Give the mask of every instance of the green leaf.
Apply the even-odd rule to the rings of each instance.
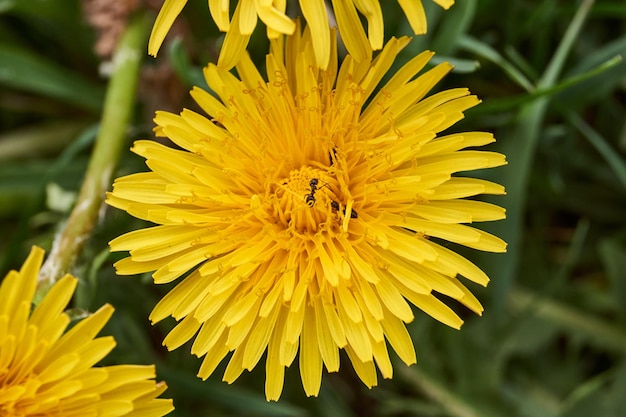
[[[488,229],[508,242],[507,254],[503,256],[490,256],[488,261],[484,255],[479,255],[485,265],[489,262],[487,269],[489,275],[498,275],[499,279],[493,282],[492,287],[495,292],[494,298],[494,308],[499,315],[504,312],[507,295],[516,279],[522,256],[522,241],[529,180],[535,156],[536,148],[543,131],[543,124],[549,102],[548,97],[543,97],[522,108],[519,112],[516,125],[512,128],[506,142],[502,142],[503,152],[508,157],[509,165],[490,175],[499,175],[498,181],[506,187],[508,196],[504,205],[507,212],[507,222],[498,222]],[[538,88],[544,90],[552,88],[558,84],[558,76],[564,66],[568,54],[581,32],[583,24],[593,4],[593,0],[585,0],[581,4],[538,84]]]
[[[589,51],[586,50],[580,54],[587,56],[565,74],[569,77],[573,78],[592,71],[596,68],[604,66],[616,57],[622,57],[619,61],[602,71],[602,77],[594,77],[583,80],[562,93],[558,95],[558,100],[563,103],[567,103],[570,108],[578,107],[586,103],[594,102],[601,98],[606,96],[609,92],[620,85],[624,80],[624,75],[626,72],[626,60],[623,60],[626,50],[626,35],[620,37],[598,49],[595,45],[589,45]]]
[[[608,411],[606,401],[605,390],[607,383],[611,376],[607,371],[597,376],[587,380],[577,386],[563,402],[561,411],[558,415],[561,417],[585,417],[593,415],[602,416],[606,416]]]
[[[12,7],[7,10],[7,20],[15,24],[5,24],[8,33],[14,32],[13,36],[5,38],[1,36],[2,44],[14,47],[18,45],[28,45],[28,49],[38,56],[46,56],[69,67],[77,64],[81,66],[88,64],[90,72],[93,73],[97,64],[93,49],[95,41],[95,32],[92,27],[85,23],[87,9],[80,0],[49,1],[45,0],[19,0],[13,2]],[[13,41],[16,36],[20,38],[17,42]],[[4,26],[1,21],[0,26]]]
[[[583,74],[577,75],[562,81],[550,87],[534,89],[531,93],[498,99],[486,100],[484,104],[472,110],[477,114],[500,112],[514,109],[543,97],[554,98],[558,93],[562,92],[587,80],[595,77],[599,79],[597,76],[602,75],[607,71],[622,64],[622,59],[619,55],[614,57],[595,68]]]
[[[9,11],[27,15],[38,16],[57,19],[63,17],[61,16],[75,15],[78,8],[78,3],[74,0],[66,0],[62,2],[58,2],[43,0],[0,0],[0,12],[5,11]]]
[[[430,47],[434,51],[439,54],[452,54],[458,47],[458,42],[465,37],[464,35],[469,29],[474,20],[476,8],[476,0],[466,0],[457,2],[447,11],[442,16],[441,23],[437,28],[435,36]]]
[[[615,376],[612,387],[608,390],[607,397],[608,397],[607,404],[608,412],[606,417],[622,417],[624,410],[626,410],[626,395],[623,394],[626,392],[626,362],[622,359],[621,363],[617,364],[614,369],[616,369]]]
[[[104,90],[99,86],[95,85],[72,71],[42,57],[20,49],[0,44],[0,84],[16,89],[54,98],[93,111],[97,111],[101,108],[104,95]]]
[[[611,168],[619,181],[626,189],[626,163],[622,157],[609,145],[607,141],[590,126],[578,115],[570,111],[567,113],[567,117],[570,123],[575,126],[592,145],[603,157]]]
[[[477,60],[462,59],[460,58],[442,55],[436,55],[431,59],[430,64],[437,65],[443,62],[447,62],[454,66],[453,72],[459,74],[466,74],[474,72],[480,68],[480,64]]]
[[[40,157],[48,153],[55,153],[60,151],[70,144],[85,127],[85,123],[81,122],[66,122],[62,123],[43,123],[8,132],[0,135],[0,161],[9,161],[13,159],[22,159],[31,158],[35,156]]]
[[[606,238],[601,241],[598,246],[599,254],[606,274],[609,279],[612,288],[610,292],[614,298],[616,308],[617,308],[623,322],[626,322],[626,281],[624,278],[624,271],[626,271],[626,248],[624,244],[616,239],[612,238]]]
[[[518,70],[515,66],[502,57],[497,51],[487,44],[476,39],[470,36],[465,36],[459,39],[459,44],[461,48],[477,55],[492,62],[500,67],[509,77],[514,82],[527,91],[531,92],[534,88],[533,84],[526,78],[522,72]]]
[[[539,296],[529,291],[518,288],[511,293],[509,306],[513,311],[526,314],[530,311],[542,319],[552,321],[563,329],[567,329],[573,333],[586,337],[588,341],[605,350],[616,352],[623,352],[626,345],[626,330],[613,323],[594,316],[588,312],[548,299]]]

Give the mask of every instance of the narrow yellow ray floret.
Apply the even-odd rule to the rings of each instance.
[[[348,51],[356,61],[370,61],[372,50],[382,49],[384,40],[384,20],[380,0],[331,0],[333,17],[329,15],[325,0],[298,0],[300,10],[312,34],[311,40],[317,66],[322,69],[326,69],[331,59],[331,34],[329,23],[331,17],[336,21],[339,32]],[[286,13],[287,0],[238,0],[231,20],[230,16],[230,0],[209,0],[208,4],[211,15],[219,30],[227,33],[220,51],[218,65],[228,69],[236,65],[245,53],[246,47],[259,19],[266,25],[268,39],[276,39],[280,36],[293,34],[296,24]],[[188,0],[165,0],[154,24],[148,46],[149,55],[156,56],[165,38],[176,18],[181,12]],[[426,17],[421,0],[398,0],[415,34],[425,34],[427,29]],[[454,4],[454,0],[432,0],[446,10]],[[359,14],[363,16],[367,22],[367,35],[363,27]]]
[[[131,417],[158,417],[168,414],[173,408],[171,400],[158,398],[168,387],[163,383],[155,383],[155,366],[124,365],[101,367],[93,367],[115,347],[115,340],[111,337],[95,337],[113,314],[113,307],[107,304],[66,331],[70,321],[69,316],[63,312],[71,298],[77,285],[77,279],[68,275],[57,282],[46,295],[40,304],[31,311],[37,280],[43,257],[43,250],[34,247],[20,271],[11,271],[0,284],[0,416],[53,416],[76,417],[90,416]]]
[[[477,222],[504,219],[504,208],[470,198],[482,194],[504,194],[504,188],[490,181],[463,176],[463,172],[506,165],[504,155],[475,149],[495,141],[489,132],[442,133],[480,101],[463,87],[427,95],[452,67],[447,62],[423,71],[433,53],[426,51],[413,58],[381,85],[399,52],[408,44],[408,38],[391,39],[374,59],[357,61],[350,55],[339,66],[334,42],[327,69],[321,69],[314,55],[311,31],[297,29],[292,35],[275,39],[266,61],[267,78],[261,75],[246,54],[236,67],[239,78],[215,64],[205,68],[205,78],[217,97],[195,87],[190,94],[208,117],[186,109],[179,115],[159,111],[155,118],[157,135],[169,137],[179,150],[148,140],[136,141],[132,150],[146,159],[150,171],[117,178],[107,203],[157,225],[120,236],[110,243],[112,251],[129,251],[131,255],[115,264],[119,274],[134,274],[153,271],[155,283],[179,282],[151,312],[153,323],[171,316],[180,321],[163,343],[172,350],[193,338],[192,353],[204,359],[198,375],[207,379],[222,360],[229,360],[223,379],[232,383],[244,370],[252,370],[265,353],[267,399],[277,400],[282,392],[284,371],[297,358],[306,395],[318,395],[324,366],[329,373],[339,370],[340,349],[346,352],[357,374],[369,388],[377,384],[377,370],[386,379],[393,373],[387,349],[391,347],[407,365],[416,362],[413,344],[404,323],[411,322],[417,309],[452,327],[459,328],[463,320],[439,298],[443,294],[478,314],[484,309],[461,280],[487,285],[488,278],[478,267],[446,246],[446,241],[489,252],[505,252],[504,241],[473,226]]]

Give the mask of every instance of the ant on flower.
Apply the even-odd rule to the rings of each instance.
[[[309,183],[311,191],[310,193],[305,195],[305,202],[308,207],[313,207],[317,201],[315,196],[315,192],[321,188],[329,184],[325,184],[320,187],[318,187],[319,182],[319,178],[312,178]],[[334,212],[340,211],[340,206],[337,201],[331,200],[330,205]],[[358,218],[358,214],[355,210],[351,210],[350,217],[354,219]],[[345,216],[345,207],[343,213]]]
[[[339,211],[340,207],[339,203],[333,200],[332,202],[331,200],[331,206],[334,211]],[[358,213],[353,209],[352,211],[351,209],[350,218],[356,219],[357,217],[358,219]],[[345,216],[345,209],[344,207],[343,213]]]
[[[311,189],[311,193],[306,195],[305,196],[305,201],[308,206],[311,207],[316,203],[315,193],[318,189],[317,184],[318,186],[319,180],[316,178],[312,178],[309,183],[309,185]],[[325,186],[326,184],[322,185]]]

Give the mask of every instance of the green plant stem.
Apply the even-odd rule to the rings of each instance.
[[[450,416],[459,417],[484,417],[485,415],[474,409],[468,404],[452,392],[430,377],[417,366],[409,368],[403,365],[398,365],[396,368],[401,377],[410,384],[417,390],[421,392],[427,397],[441,406]]]
[[[622,352],[626,351],[626,331],[621,327],[612,325],[606,322],[592,316],[585,312],[551,300],[544,298],[524,289],[516,288],[511,293],[509,299],[510,301],[509,306],[514,313],[527,314],[531,310],[536,316],[588,337],[599,345],[609,350],[617,352]]]
[[[66,223],[55,240],[49,255],[41,270],[39,278],[39,293],[45,293],[50,286],[70,270],[95,224],[98,216],[98,211],[103,202],[105,194],[111,183],[113,173],[126,137],[127,129],[133,110],[135,99],[141,59],[145,52],[145,47],[149,26],[146,16],[138,16],[130,21],[113,57],[113,69],[106,93],[100,129],[76,204]]]

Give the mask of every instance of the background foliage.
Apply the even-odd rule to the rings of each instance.
[[[220,381],[218,371],[205,383],[195,377],[200,361],[190,355],[188,344],[169,354],[160,344],[171,323],[151,327],[146,317],[167,288],[152,286],[150,277],[116,277],[111,264],[123,255],[108,253],[107,241],[141,225],[124,213],[103,207],[95,230],[71,272],[82,278],[75,302],[76,309],[93,310],[107,301],[118,310],[104,332],[115,335],[118,346],[107,362],[156,363],[160,379],[166,379],[177,409],[171,416],[530,416],[535,417],[626,416],[626,63],[618,58],[626,53],[626,5],[620,0],[575,1],[539,0],[460,0],[446,13],[426,0],[430,34],[415,39],[404,52],[403,61],[425,48],[434,50],[439,60],[451,60],[457,68],[439,88],[467,86],[484,100],[456,129],[494,131],[499,142],[492,148],[506,153],[510,165],[482,174],[506,185],[508,196],[491,200],[507,208],[508,219],[485,227],[510,242],[507,255],[466,253],[488,272],[493,281],[487,289],[473,288],[486,307],[482,319],[457,309],[467,319],[462,331],[451,330],[420,313],[409,327],[418,353],[418,365],[408,368],[398,362],[393,380],[381,380],[378,388],[367,390],[347,365],[337,374],[325,375],[319,399],[305,398],[295,366],[287,372],[285,391],[279,403],[266,403],[263,392],[264,370],[262,364],[230,386]],[[82,179],[97,130],[107,79],[102,75],[108,61],[93,54],[97,33],[86,23],[80,1],[0,0],[0,231],[0,275],[21,264],[33,243],[50,250],[55,233],[66,217]],[[204,85],[200,68],[214,58],[221,38],[210,18],[205,2],[190,0],[171,37],[157,59],[144,58],[134,121],[128,132],[128,148],[134,139],[150,137],[154,109],[177,111],[192,104],[185,94],[193,84]],[[411,33],[395,2],[384,1],[387,36]],[[116,176],[144,170],[143,162],[125,150]],[[249,46],[254,58],[261,64],[267,45],[260,31]],[[155,13],[147,7],[141,13]]]

